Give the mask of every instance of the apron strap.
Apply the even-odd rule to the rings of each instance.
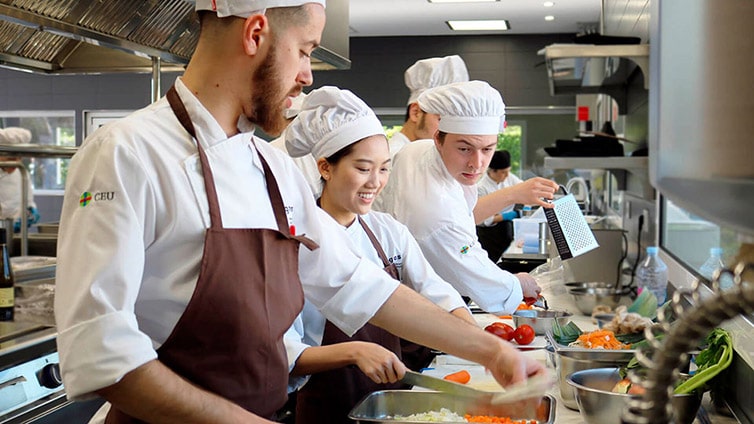
[[[256,147],[256,142],[252,136],[252,144],[262,164],[265,180],[268,190],[269,195],[279,232],[287,237],[298,241],[310,250],[315,250],[320,247],[316,242],[302,235],[295,235],[291,233],[291,229],[288,225],[283,200],[277,182],[266,160]]]
[[[217,193],[212,172],[205,152],[197,138],[194,126],[187,111],[174,85],[170,87],[166,96],[171,108],[182,126],[193,138],[196,142],[201,164],[209,208],[210,220],[210,224],[212,228],[223,228]]]
[[[374,234],[361,217],[357,215],[358,221],[366,233],[370,241],[377,252],[380,258],[383,263],[384,267],[388,268],[391,264],[388,259],[381,245]]]

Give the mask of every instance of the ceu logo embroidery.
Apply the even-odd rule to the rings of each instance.
[[[114,200],[115,196],[115,192],[101,192],[91,193],[87,191],[82,193],[79,199],[79,203],[81,207],[85,207],[92,202],[106,201],[110,201]]]
[[[85,192],[81,194],[79,201],[80,206],[83,207],[87,206],[91,201],[92,199],[92,194],[89,192]]]
[[[461,254],[467,254],[469,252],[470,248],[470,246],[466,245],[468,246],[463,246],[460,251]]]

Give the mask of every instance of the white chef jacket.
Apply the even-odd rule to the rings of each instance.
[[[0,168],[0,219],[8,219],[19,218],[22,207],[22,190],[21,183],[22,173],[17,169],[10,173],[6,172]],[[28,183],[28,207],[36,207],[33,196],[33,188],[30,180]]]
[[[406,227],[387,214],[378,212],[371,212],[361,217],[372,231],[382,247],[389,261],[397,266],[401,281],[443,309],[449,311],[466,306],[464,301],[455,289],[436,274],[424,257],[420,248]],[[284,336],[290,370],[292,370],[303,350],[312,346],[321,346],[326,319],[311,303],[307,301],[302,312]],[[359,253],[382,268],[383,263],[365,231],[357,219],[344,230],[356,246]],[[291,376],[289,380],[289,392],[297,390],[307,381],[308,376]]]
[[[473,211],[478,196],[476,185],[467,186],[460,184],[448,172],[432,140],[418,140],[403,148],[395,157],[390,179],[381,195],[380,210],[390,213],[399,221],[406,225],[419,244],[425,256],[436,272],[446,281],[450,282],[460,294],[468,296],[482,309],[491,313],[509,313],[515,310],[523,298],[520,283],[516,277],[498,267],[490,260],[478,241]]]
[[[397,152],[407,145],[411,143],[411,142],[406,135],[399,131],[394,133],[388,141],[389,143],[389,147],[391,158],[393,158]]]
[[[522,180],[515,175],[511,173],[502,181],[500,183],[496,182],[485,172],[483,176],[477,184],[478,197],[482,197],[492,193],[500,189],[514,185],[522,182]],[[490,227],[494,225],[493,221],[494,215],[485,219],[480,226]],[[512,204],[500,210],[500,214],[513,210],[516,204]]]
[[[293,161],[301,171],[305,178],[309,187],[313,193],[315,200],[321,196],[322,187],[321,176],[319,172],[316,160],[310,153],[301,157],[292,158]],[[285,143],[285,134],[269,143],[287,154],[289,154]]]
[[[201,262],[205,231],[210,225],[207,200],[196,145],[174,115],[165,97],[157,102],[118,121],[103,126],[87,139],[71,161],[60,225],[57,266],[55,308],[62,375],[69,399],[83,399],[94,391],[119,381],[126,373],[157,357],[156,349],[167,339],[195,289]],[[299,255],[299,273],[307,299],[345,332],[351,335],[369,320],[399,285],[369,259],[360,259],[354,252],[355,248],[335,221],[317,206],[301,174],[288,156],[258,138],[256,145],[277,178],[289,221],[302,233],[321,245],[313,252],[302,246]],[[205,149],[214,174],[223,223],[226,228],[277,228],[258,155],[251,144],[252,134],[245,132],[228,139],[219,124],[178,78],[175,86],[196,128],[197,137]],[[242,132],[254,127],[242,117],[238,125]]]

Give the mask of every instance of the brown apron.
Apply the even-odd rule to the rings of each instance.
[[[373,391],[406,388],[401,383],[387,384],[378,384],[365,375],[356,365],[351,366],[314,374],[298,393],[296,404],[296,424],[353,424],[348,418],[349,411],[365,396]],[[363,341],[376,343],[393,352],[400,358],[400,342],[398,337],[380,328],[368,323],[350,338],[328,320],[325,325],[322,346],[351,341]],[[359,221],[382,260],[385,272],[398,280],[398,271],[396,266],[389,262],[379,242],[363,220],[359,217]]]
[[[276,412],[287,400],[288,364],[282,336],[303,308],[304,297],[298,274],[298,251],[300,242],[310,249],[318,248],[317,244],[302,236],[292,236],[287,223],[283,202],[277,183],[264,157],[260,154],[268,193],[279,229],[228,229],[223,227],[215,184],[205,151],[197,140],[197,145],[208,201],[211,224],[205,235],[202,263],[195,290],[183,314],[165,343],[157,351],[159,360],[182,377],[204,389],[219,395],[262,417],[273,419]],[[171,107],[183,127],[196,139],[193,124],[175,89],[171,87],[167,95]],[[105,423],[133,423],[138,422],[112,406]]]

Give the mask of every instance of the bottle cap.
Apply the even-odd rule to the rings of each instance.
[[[658,247],[656,246],[648,246],[646,250],[648,254],[657,254],[658,252]]]

